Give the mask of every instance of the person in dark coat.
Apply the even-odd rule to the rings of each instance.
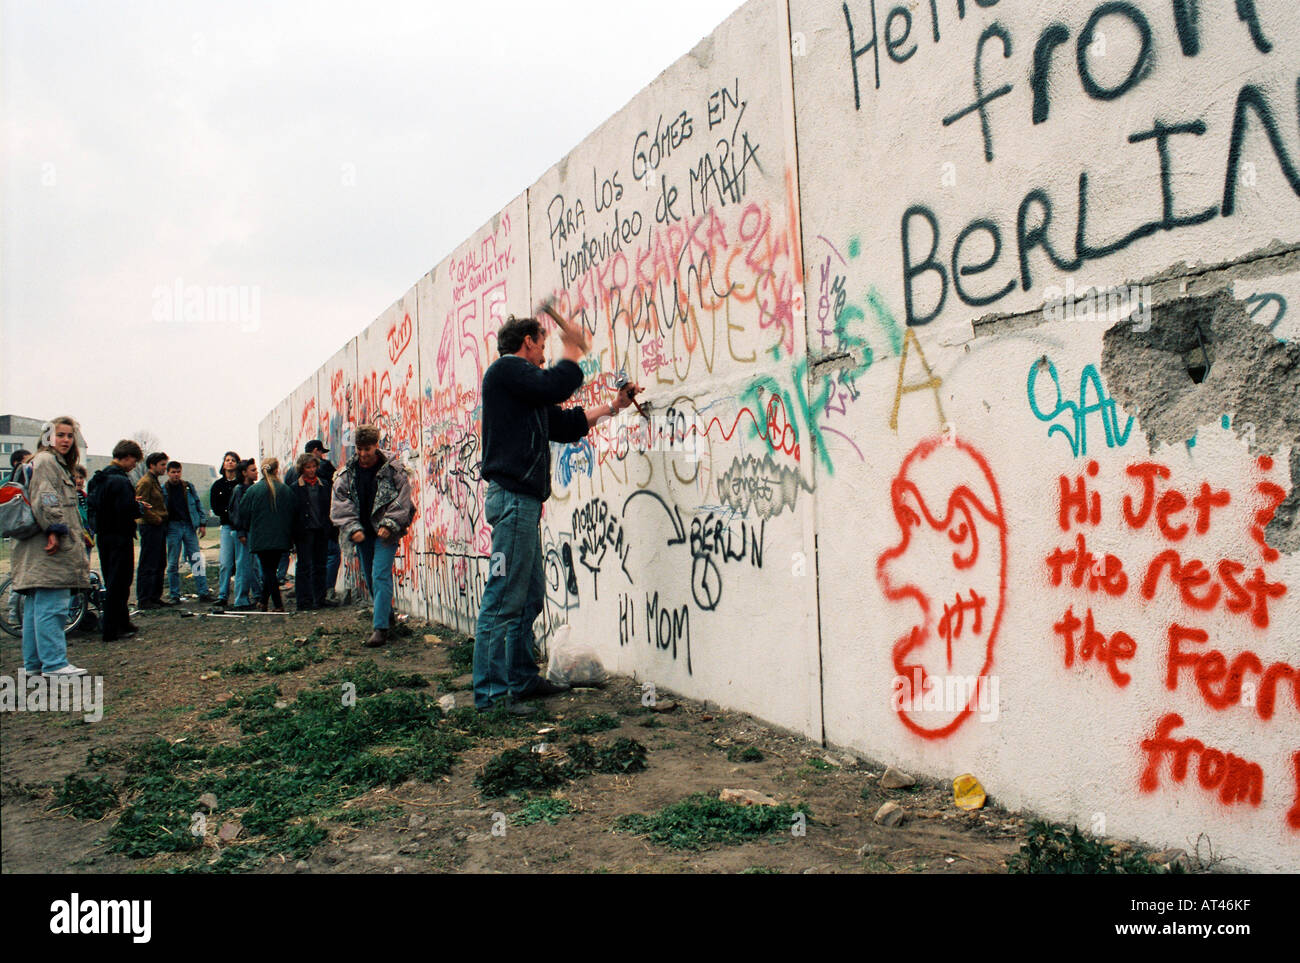
[[[474,704],[481,712],[503,705],[514,715],[527,715],[534,710],[517,702],[554,695],[569,688],[541,677],[535,659],[533,625],[544,606],[545,571],[540,528],[543,504],[551,495],[550,442],[573,442],[585,436],[598,421],[631,406],[641,386],[625,383],[613,402],[591,407],[560,407],[583,383],[580,362],[589,349],[585,334],[577,325],[548,310],[560,327],[564,358],[545,368],[546,333],[537,318],[509,318],[497,333],[500,357],[488,367],[482,378],[482,478],[488,482],[484,505],[485,518],[492,529],[492,564],[480,602],[473,658]]]
[[[270,611],[284,612],[278,581],[275,576],[281,556],[292,546],[296,508],[296,501],[290,489],[279,480],[279,459],[269,458],[262,462],[263,480],[253,485],[241,495],[238,508],[241,521],[247,521],[248,547],[261,563],[263,587],[259,606],[266,612],[268,600],[272,604]]]
[[[221,474],[210,488],[209,501],[211,510],[217,517],[220,523],[219,560],[219,575],[217,585],[217,604],[224,607],[230,600],[230,585],[235,575],[238,546],[237,536],[228,514],[231,496],[240,483],[238,466],[241,459],[236,452],[228,451],[223,456]]]
[[[327,558],[325,571],[326,599],[331,605],[336,602],[336,585],[341,562],[341,554],[338,527],[330,523],[326,545]],[[319,460],[317,475],[328,490],[332,490],[333,481],[337,468],[326,456],[329,451],[321,440],[312,440],[306,444],[305,451],[316,455]]]
[[[138,629],[130,620],[128,604],[134,569],[134,544],[138,519],[143,515],[129,476],[144,454],[136,441],[124,439],[116,444],[112,452],[113,462],[95,473],[87,487],[88,510],[92,516],[106,593],[102,633],[103,641],[110,642],[135,635]]]
[[[19,449],[10,454],[10,471],[8,476],[8,480],[15,480],[18,476],[19,468],[32,458],[32,453],[25,449]]]
[[[319,463],[316,454],[308,453],[299,457],[295,464],[295,484],[291,487],[296,503],[295,532],[297,567],[295,577],[297,605],[299,612],[333,605],[325,600],[326,581],[327,544],[329,533],[330,486],[318,475]]]
[[[240,482],[231,493],[227,508],[227,517],[235,534],[236,544],[235,583],[234,589],[235,599],[231,611],[247,611],[255,608],[252,599],[261,597],[262,581],[260,573],[260,564],[248,547],[248,521],[239,510],[239,504],[243,495],[256,483],[258,471],[256,461],[250,458],[238,462],[235,473]]]

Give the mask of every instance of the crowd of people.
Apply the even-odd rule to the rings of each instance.
[[[206,514],[192,484],[184,480],[182,466],[162,452],[143,453],[136,441],[122,440],[113,448],[112,463],[85,483],[75,420],[63,416],[45,424],[36,454],[15,453],[13,475],[24,473],[40,532],[15,544],[14,585],[29,600],[22,631],[26,671],[54,676],[85,674],[67,662],[64,626],[70,595],[87,585],[89,548],[97,542],[107,595],[101,632],[108,643],[137,634],[129,608],[135,538],[141,543],[134,575],[138,608],[147,611],[180,603],[179,557],[189,560],[199,599],[233,611],[285,611],[282,593],[290,553],[296,554],[295,598],[298,612],[333,607],[342,546],[352,546],[373,602],[372,631],[366,646],[385,644],[392,616],[394,558],[414,515],[408,471],[393,453],[381,450],[379,429],[369,424],[356,428],[354,454],[340,470],[328,461],[324,442],[312,439],[284,474],[276,457],[257,463],[228,450],[208,502],[221,524],[216,595],[211,590],[198,541],[206,534]],[[492,563],[478,614],[473,671],[474,698],[480,712],[500,707],[520,716],[533,710],[520,703],[566,690],[540,676],[534,653],[533,625],[545,601],[539,518],[550,493],[550,442],[576,442],[598,422],[633,404],[640,386],[622,383],[613,402],[588,409],[561,406],[583,383],[580,361],[591,348],[582,330],[548,310],[560,328],[563,358],[544,369],[546,334],[537,318],[509,318],[498,333],[499,358],[485,371],[482,388],[483,477],[486,482],[485,517],[492,530]],[[129,477],[143,458],[145,471],[133,485]],[[165,567],[169,594],[163,597]]]
[[[22,485],[34,516],[37,534],[13,540],[12,581],[15,598],[23,598],[23,659],[28,675],[75,676],[86,672],[67,661],[65,625],[73,593],[89,588],[91,550],[97,547],[105,592],[100,628],[103,641],[114,642],[138,635],[129,604],[134,581],[137,610],[165,609],[182,603],[179,563],[183,555],[190,565],[198,600],[232,612],[285,612],[283,593],[290,553],[298,557],[293,589],[299,613],[338,606],[335,586],[341,561],[340,536],[357,551],[373,602],[372,634],[365,644],[374,647],[386,643],[392,614],[392,562],[414,514],[408,473],[391,453],[379,450],[379,431],[372,425],[360,425],[355,433],[356,453],[341,472],[328,459],[325,443],[313,439],[281,480],[279,459],[267,458],[259,464],[230,450],[223,456],[221,473],[209,490],[209,506],[220,522],[216,595],[211,590],[200,544],[208,516],[193,484],[183,478],[183,466],[163,452],[144,453],[137,442],[124,438],[113,447],[111,463],[88,479],[81,457],[80,428],[71,417],[61,416],[45,424],[35,454],[22,449],[11,456],[9,480]],[[145,469],[136,482],[130,478],[142,460]]]

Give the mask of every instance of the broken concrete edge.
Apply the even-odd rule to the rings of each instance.
[[[1150,321],[1142,331],[1123,321],[1108,327],[1102,337],[1101,371],[1111,396],[1136,420],[1147,440],[1148,450],[1154,455],[1159,446],[1185,444],[1203,428],[1217,425],[1230,414],[1230,428],[1238,438],[1245,437],[1251,454],[1275,457],[1289,447],[1290,490],[1277,507],[1264,535],[1269,546],[1286,554],[1300,549],[1300,425],[1300,407],[1293,400],[1300,396],[1300,344],[1283,342],[1252,320],[1244,301],[1236,300],[1225,287],[1202,294],[1188,294],[1153,305]],[[1188,356],[1209,356],[1209,366],[1199,381],[1191,377]]]
[[[1185,444],[1203,429],[1219,425],[1223,416],[1231,414],[1230,430],[1246,439],[1250,454],[1289,458],[1290,487],[1264,532],[1267,545],[1287,555],[1300,549],[1300,406],[1293,401],[1300,393],[1300,346],[1283,342],[1251,318],[1244,301],[1237,301],[1229,288],[1236,281],[1300,271],[1300,245],[1276,241],[1264,248],[1230,261],[1190,269],[1184,260],[1125,286],[1150,286],[1150,318],[1141,331],[1125,318],[1103,331],[1102,372],[1113,398],[1136,420],[1146,437],[1151,455],[1161,445]],[[971,322],[971,341],[1006,336],[1052,325],[1046,331],[1064,331],[1076,321],[1052,321],[1040,307],[1021,312],[985,315]],[[1209,368],[1200,381],[1193,380],[1186,360],[1198,350],[1209,356]]]
[[[1124,282],[1124,286],[1151,286],[1153,307],[1192,294],[1202,294],[1224,289],[1232,281],[1250,279],[1300,270],[1300,244],[1275,241],[1263,249],[1249,253],[1230,261],[1190,269],[1184,261],[1180,261],[1158,272]],[[1071,321],[1052,322],[1044,313],[1041,305],[1023,311],[990,313],[971,320],[971,340],[997,336],[1049,324],[1068,325],[1078,323]]]

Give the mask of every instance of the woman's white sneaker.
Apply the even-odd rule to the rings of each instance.
[[[61,668],[48,673],[48,671],[42,674],[46,677],[69,677],[80,676],[88,674],[87,670],[75,666],[70,663]]]

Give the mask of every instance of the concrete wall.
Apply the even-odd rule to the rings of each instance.
[[[566,621],[616,670],[941,779],[974,771],[996,799],[1108,834],[1191,848],[1202,832],[1235,868],[1300,870],[1300,346],[1300,81],[1300,9],[1284,0],[1238,4],[1009,2],[752,0],[475,233],[317,375],[317,408],[342,424],[374,418],[418,478],[420,512],[400,562],[401,608],[471,629],[491,547],[478,468],[479,382],[499,319],[549,296],[593,338],[577,403],[600,404],[624,375],[646,386],[649,418],[627,411],[575,445],[553,446],[553,494],[542,519],[548,595],[539,635]],[[297,392],[263,423],[263,444],[291,444]]]
[[[530,296],[527,196],[518,196],[418,282],[417,303],[421,320],[418,342],[422,379],[423,455],[421,479],[423,510],[415,528],[421,549],[425,596],[431,617],[472,634],[488,572],[492,538],[484,517],[485,483],[482,478],[480,386],[484,370],[496,357],[496,332],[511,312],[527,314]]]
[[[357,424],[372,423],[380,429],[380,446],[402,461],[417,479],[421,473],[421,433],[419,349],[415,334],[417,322],[416,287],[412,288],[361,333],[357,340]],[[394,603],[399,609],[424,616],[426,612],[418,555],[423,486],[414,483],[412,490],[416,512],[415,521],[401,541],[394,565]]]

